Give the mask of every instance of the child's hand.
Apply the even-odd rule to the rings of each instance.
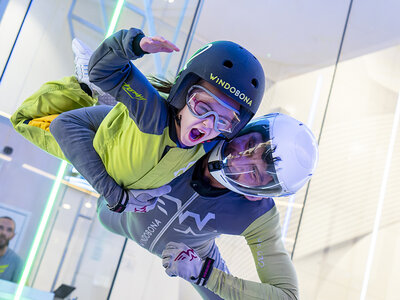
[[[160,196],[167,194],[171,191],[171,187],[169,185],[165,185],[155,189],[141,190],[128,190],[128,195],[129,199],[124,212],[133,212],[144,213],[154,209]]]
[[[170,53],[174,51],[180,51],[180,50],[176,45],[160,36],[152,37],[148,37],[146,36],[141,39],[140,44],[141,49],[146,52],[151,53],[165,52]]]

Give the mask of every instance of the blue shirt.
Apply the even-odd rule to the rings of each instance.
[[[8,248],[3,256],[0,256],[0,279],[6,280],[14,282],[18,282],[20,278],[21,273],[23,264],[22,265],[22,261],[20,258],[12,249]]]

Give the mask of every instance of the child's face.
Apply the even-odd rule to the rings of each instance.
[[[202,81],[197,84],[205,88],[225,103],[225,105],[220,104],[219,102],[205,92],[200,91],[198,95],[202,105],[208,107],[218,115],[218,119],[212,114],[207,117],[200,118],[195,116],[193,112],[193,106],[191,111],[187,104],[179,113],[181,119],[180,126],[178,129],[178,137],[180,142],[186,146],[193,146],[217,137],[220,133],[219,129],[224,123],[233,124],[239,120],[238,115],[234,110],[239,111],[240,105],[207,82]],[[214,124],[217,120],[219,124]],[[193,99],[193,103],[197,100]],[[229,107],[234,109],[227,108]]]

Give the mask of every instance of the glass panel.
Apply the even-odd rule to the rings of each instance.
[[[0,50],[0,83],[3,77],[6,66],[12,52],[14,44],[18,36],[19,31],[24,22],[24,18],[30,6],[31,1],[27,0],[15,0],[11,1],[7,0],[2,0],[0,3],[0,35],[2,43]]]
[[[59,160],[50,156],[46,153],[33,145],[15,132],[7,118],[0,116],[0,197],[0,217],[4,216],[12,218],[15,223],[15,236],[10,240],[9,248],[17,254],[22,260],[22,270],[25,264],[36,236],[43,212],[45,210],[54,181],[55,175],[59,167]],[[8,268],[15,268],[14,262],[10,263],[6,260],[7,266],[5,270],[3,265],[0,278],[17,282],[21,276],[21,272],[18,271],[15,277],[3,277]],[[60,198],[56,198],[56,207],[59,202]],[[14,283],[10,288],[16,288]],[[50,217],[50,219],[54,217],[53,213]],[[63,186],[60,191],[64,190]]]
[[[164,269],[162,266],[161,258],[151,254],[146,250],[133,241],[129,240],[127,244],[118,274],[111,295],[111,300],[128,299],[132,294],[132,289],[125,288],[129,286],[133,287],[132,283],[134,283],[134,294],[137,299],[149,300],[156,299],[165,299],[167,294],[169,299],[178,299],[180,281],[170,277],[166,276]],[[154,287],[156,283],[157,288]]]
[[[400,19],[394,13],[400,10],[397,1],[386,0],[378,6],[375,1],[297,2],[281,5],[279,1],[263,1],[256,6],[247,4],[236,10],[222,1],[205,1],[189,55],[208,41],[224,39],[234,40],[253,52],[263,64],[267,75],[268,89],[258,115],[276,111],[285,112],[307,123],[317,137],[321,135],[319,168],[309,188],[303,188],[294,198],[276,198],[287,250],[293,252],[301,288],[301,299],[353,299],[361,297],[372,299],[396,299],[395,286],[399,278],[398,242],[399,218],[398,196],[399,146],[397,115],[400,71],[399,66]],[[45,233],[27,283],[36,289],[52,291],[63,283],[76,287],[71,296],[86,299],[107,299],[124,239],[103,229],[95,215],[97,194],[76,184],[68,184],[72,170],[68,167],[54,204]],[[7,116],[46,81],[73,74],[73,57],[70,46],[72,37],[77,36],[93,48],[105,37],[118,1],[60,1],[35,0],[32,4],[0,85],[0,107],[1,114]],[[7,119],[2,118],[0,133],[0,191],[2,215],[9,214],[16,220],[17,234],[10,245],[23,259],[27,257],[61,162],[32,146],[13,131]],[[174,41],[183,50],[197,1],[126,1],[116,28],[141,27],[149,35],[157,34]],[[146,280],[140,287],[142,295],[160,298],[164,295],[184,298],[182,290],[190,290],[179,282],[164,275],[159,259],[145,252],[132,242],[128,242],[111,297],[118,299],[126,297],[129,275],[139,280],[147,279],[166,280],[159,290],[152,289],[152,280]],[[257,281],[253,260],[242,238],[221,237],[218,244],[234,275]],[[181,54],[146,56],[135,64],[144,72],[174,78]],[[2,44],[1,60],[8,56],[19,25],[15,24],[9,28],[7,47]],[[339,63],[335,66],[350,4],[352,8]],[[3,34],[11,2],[3,14],[1,26]],[[297,241],[296,236],[305,199],[306,204]]]
[[[18,234],[11,245],[24,260],[29,252],[54,184],[54,180],[60,167],[60,160],[50,156],[29,143],[16,133],[7,119],[25,99],[37,90],[46,81],[54,80],[73,74],[74,68],[71,39],[77,37],[86,43],[93,49],[103,40],[110,26],[118,1],[110,0],[86,1],[82,0],[58,1],[35,0],[32,4],[16,43],[10,60],[1,82],[0,89],[1,100],[0,107],[2,122],[0,134],[1,147],[9,145],[15,150],[12,155],[6,153],[8,148],[0,155],[0,180],[1,212],[13,212],[13,218],[18,219],[17,226]],[[62,283],[76,288],[69,296],[85,299],[107,299],[114,277],[124,241],[123,237],[114,234],[104,229],[97,219],[96,210],[98,195],[80,179],[70,166],[67,166],[52,210],[26,284],[37,290],[55,291]],[[147,35],[160,35],[175,42],[180,48],[184,47],[197,2],[185,0],[169,1],[155,0],[153,1],[125,1],[115,31],[121,28],[140,27]],[[167,54],[146,56],[134,63],[146,75],[175,74],[180,60],[181,52],[171,56]],[[149,270],[149,277],[156,273],[165,278],[161,263],[157,261],[158,270]],[[165,294],[178,293],[178,284],[166,286]],[[9,56],[9,50],[2,48],[1,58]],[[11,16],[6,9],[3,21]],[[147,289],[151,289],[153,285],[143,286]],[[129,256],[123,260],[128,261],[133,256]]]
[[[297,119],[301,120],[311,128],[315,136],[319,136],[334,74],[334,65],[337,59],[348,9],[349,1],[334,2],[327,1],[321,2],[282,3],[267,1],[258,2],[256,7],[251,5],[242,6],[237,11],[225,4],[223,21],[225,26],[219,26],[217,20],[221,20],[221,8],[216,1],[205,1],[190,51],[189,56],[199,47],[205,43],[215,40],[227,39],[237,42],[252,52],[260,61],[263,66],[267,80],[267,89],[262,103],[256,115],[261,115],[273,112],[287,113]],[[233,275],[255,281],[259,281],[251,253],[245,241],[239,237],[225,236],[217,240],[218,245],[226,260]],[[293,197],[283,197],[274,199],[280,213],[282,230],[287,251],[292,252],[301,212],[306,195],[306,186]],[[227,34],[226,28],[231,28]]]
[[[294,257],[302,288],[302,298],[309,299],[397,299],[395,284],[400,279],[398,253],[399,249],[398,236],[400,210],[398,202],[400,192],[398,175],[400,170],[399,151],[400,141],[398,132],[400,72],[399,62],[400,56],[399,47],[400,39],[399,20],[395,12],[400,8],[397,1],[385,1],[378,5],[372,1],[354,1],[346,33],[341,57],[334,80],[320,143],[320,161],[317,172],[311,183]],[[373,28],[369,20],[374,20]]]

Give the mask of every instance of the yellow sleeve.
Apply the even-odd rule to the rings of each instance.
[[[298,299],[298,285],[296,273],[293,265],[284,247],[281,237],[281,231],[279,223],[279,215],[275,206],[272,209],[254,221],[242,234],[245,238],[251,250],[253,257],[261,283],[238,278],[214,268],[206,285],[206,287],[224,299],[245,300],[266,299],[270,300],[285,299]]]

